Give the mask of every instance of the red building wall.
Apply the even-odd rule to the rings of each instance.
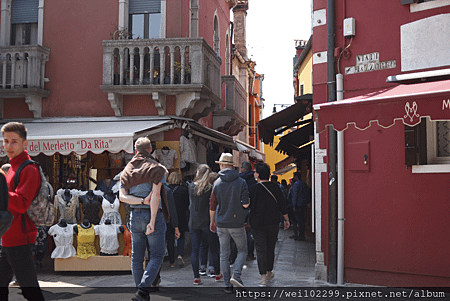
[[[48,0],[45,4],[44,13],[44,35],[43,46],[50,48],[50,58],[46,65],[46,76],[51,80],[46,85],[46,89],[50,91],[50,96],[42,100],[43,108],[42,115],[46,117],[67,116],[115,116],[107,97],[107,93],[101,90],[103,71],[103,51],[102,40],[111,40],[111,34],[118,28],[118,10],[119,2],[114,0],[102,0],[85,2]]]
[[[118,28],[119,8],[119,0],[108,0],[90,1],[82,4],[72,1],[62,3],[54,0],[45,1],[44,12],[43,46],[50,49],[50,58],[46,65],[45,76],[51,80],[45,85],[45,89],[50,91],[50,95],[42,100],[42,117],[79,116],[114,116],[114,111],[111,107],[107,94],[101,89],[103,73],[103,51],[102,40],[111,40],[111,35]],[[225,54],[225,38],[230,20],[230,11],[226,1],[214,1],[199,0],[199,37],[204,37],[208,44],[213,47],[213,34],[214,14],[216,10],[220,26],[220,55],[224,62]],[[180,37],[189,37],[190,7],[190,0],[167,0],[167,11],[166,34],[167,38]],[[150,96],[143,96],[125,95],[124,100],[124,115],[158,115]],[[32,117],[23,98],[5,102],[8,106],[4,111],[4,118],[27,117]],[[175,114],[174,101],[166,114]],[[212,127],[212,117],[207,117],[204,123]],[[222,75],[226,71],[222,67]]]
[[[446,226],[447,214],[450,210],[449,193],[450,173],[432,174],[413,174],[411,168],[407,169],[405,163],[404,125],[398,121],[393,127],[385,129],[373,124],[369,129],[362,131],[351,127],[345,133],[345,281],[350,282],[394,286],[450,286],[450,263],[444,259],[450,246],[450,228]],[[350,43],[349,39],[345,40],[342,33],[343,19],[349,17],[355,18],[356,34],[349,49],[351,55],[347,58],[341,57],[338,69],[344,74],[345,67],[354,66],[356,55],[379,52],[380,61],[397,60],[396,68],[348,75],[344,75],[344,99],[397,85],[393,83],[386,83],[386,78],[391,75],[401,74],[400,26],[430,16],[443,13],[450,13],[450,6],[413,13],[409,12],[409,5],[401,5],[399,1],[386,0],[378,1],[354,1],[336,0],[336,46],[342,50]],[[314,104],[328,102],[327,73],[327,63],[321,63],[313,66]],[[356,172],[348,170],[349,162],[365,159],[351,155],[351,143],[369,141],[370,161],[370,172]],[[325,254],[325,264],[328,265],[328,173],[322,173],[322,248]],[[313,40],[313,53],[327,51],[327,25],[314,27]],[[326,132],[320,134],[320,148],[328,148],[328,140]],[[313,11],[326,8],[327,1],[315,0]]]

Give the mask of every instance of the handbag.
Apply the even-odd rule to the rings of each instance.
[[[5,177],[2,172],[1,174],[0,172],[0,237],[4,235],[11,225],[11,224],[13,220],[13,215],[9,212],[8,207],[8,188]]]

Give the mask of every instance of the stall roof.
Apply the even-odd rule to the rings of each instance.
[[[239,140],[235,140],[236,145],[239,151],[240,152],[247,153],[249,157],[256,159],[258,161],[266,162],[265,161],[265,154],[258,150],[254,147],[243,142]]]
[[[306,94],[299,97],[294,98],[298,102],[289,107],[258,122],[258,131],[260,139],[266,144],[273,145],[273,140],[275,133],[279,128],[284,127],[288,128],[295,125],[295,123],[305,115],[312,111],[312,94]]]
[[[32,157],[42,153],[49,156],[58,153],[66,156],[72,152],[79,154],[84,154],[90,151],[97,154],[107,151],[114,153],[122,151],[129,153],[133,153],[133,141],[139,137],[150,135],[177,127],[181,127],[185,122],[187,127],[192,129],[196,129],[199,135],[205,138],[219,141],[232,147],[236,148],[232,137],[205,127],[191,119],[166,116],[151,116],[147,117],[109,117],[87,118],[83,117],[61,118],[48,118],[28,120],[13,120],[23,122],[27,129],[28,152]],[[3,145],[3,141],[0,136],[0,156],[6,156]],[[10,120],[3,120],[4,124]]]
[[[276,150],[283,153],[286,153],[292,156],[296,156],[299,150],[303,147],[308,143],[314,140],[314,125],[312,120],[309,120],[309,122],[292,132],[287,134],[280,138],[280,142],[278,144],[275,149]]]

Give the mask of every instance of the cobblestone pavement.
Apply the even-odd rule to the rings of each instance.
[[[188,249],[185,255],[185,267],[170,267],[168,261],[163,262],[161,274],[161,281],[159,291],[151,294],[151,300],[190,300],[194,301],[213,300],[217,301],[226,300],[244,300],[271,299],[285,300],[290,299],[313,300],[348,300],[352,299],[367,300],[387,300],[386,295],[394,293],[395,300],[411,300],[411,290],[406,292],[399,289],[389,289],[363,285],[347,284],[343,287],[334,286],[324,282],[315,280],[315,245],[314,240],[311,236],[305,241],[296,241],[289,238],[293,233],[291,229],[284,231],[280,229],[275,252],[275,278],[269,282],[267,288],[261,288],[256,284],[260,279],[256,260],[246,261],[242,275],[242,279],[247,288],[245,292],[235,290],[234,294],[225,294],[224,289],[224,282],[215,282],[214,278],[202,277],[202,286],[193,286],[193,273]],[[44,262],[44,266],[38,269],[38,278],[46,300],[91,301],[103,300],[114,301],[131,300],[136,290],[131,272],[53,272],[53,260],[47,258]],[[9,301],[24,300],[19,288],[10,288]],[[431,298],[435,300],[450,300],[448,292],[443,298]],[[428,292],[415,290],[413,296],[420,292],[425,297]],[[381,298],[379,290],[383,290]],[[431,299],[420,297],[421,300]],[[365,293],[363,298],[359,293]]]

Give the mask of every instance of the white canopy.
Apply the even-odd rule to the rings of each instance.
[[[42,153],[48,156],[58,153],[66,156],[72,152],[82,155],[90,151],[96,154],[100,154],[106,150],[112,153],[117,153],[123,150],[128,153],[133,154],[133,140],[139,137],[151,134],[169,129],[161,126],[167,124],[171,121],[171,117],[163,117],[153,116],[146,118],[117,118],[113,117],[95,118],[62,118],[38,119],[27,122],[23,122],[27,129],[28,152],[32,157]],[[3,145],[3,140],[0,136],[0,157],[6,156]]]

